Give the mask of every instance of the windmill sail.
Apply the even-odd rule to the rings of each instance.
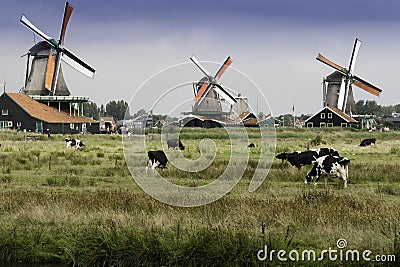
[[[73,11],[73,6],[66,2],[64,13],[63,21],[61,26],[60,37],[58,42],[53,38],[47,35],[32,23],[28,19],[25,15],[21,16],[20,22],[34,32],[43,38],[47,42],[48,46],[41,45],[42,50],[48,57],[39,56],[38,54],[34,55],[34,60],[32,61],[32,65],[36,64],[37,68],[32,66],[31,73],[34,68],[37,70],[33,76],[32,72],[29,76],[25,90],[27,92],[31,91],[40,92],[40,95],[47,94],[46,90],[51,92],[52,95],[61,95],[70,94],[68,88],[66,88],[65,82],[62,77],[61,66],[61,60],[69,62],[67,64],[71,66],[80,72],[91,78],[94,78],[95,69],[75,55],[63,46],[68,24]],[[70,59],[64,60],[64,55]],[[43,71],[43,64],[47,65]],[[58,87],[63,87],[60,92]],[[58,86],[59,82],[62,85]],[[46,61],[45,63],[40,61]],[[44,87],[45,91],[42,90]]]
[[[356,38],[354,43],[349,65],[349,69],[347,70],[341,66],[331,61],[319,53],[316,59],[333,68],[337,71],[330,76],[334,76],[335,73],[337,73],[341,75],[340,81],[341,79],[340,85],[337,84],[337,78],[333,79],[328,85],[327,90],[327,105],[330,104],[330,106],[338,108],[347,114],[351,113],[355,113],[355,103],[351,85],[353,84],[358,87],[378,97],[382,91],[382,90],[375,86],[354,75],[353,75],[356,59],[358,55],[361,45],[361,41]],[[336,103],[331,101],[337,99]],[[336,93],[338,96],[335,98]]]

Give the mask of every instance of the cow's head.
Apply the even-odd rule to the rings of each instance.
[[[309,174],[307,174],[306,178],[304,183],[307,185],[313,181],[314,177]]]
[[[275,157],[278,159],[285,160],[287,159],[287,154],[288,153],[284,152],[279,154]]]
[[[339,164],[342,166],[346,166],[350,164],[350,160],[347,158],[344,157],[339,160]]]
[[[185,147],[181,142],[180,140],[179,142],[179,148],[180,150],[184,150],[185,148]]]

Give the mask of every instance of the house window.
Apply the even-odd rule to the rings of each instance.
[[[328,119],[332,119],[332,113],[328,113]]]
[[[4,129],[8,128],[8,122],[6,121],[0,121],[0,129]]]
[[[2,109],[2,115],[4,116],[8,115],[8,109]]]
[[[22,123],[21,122],[17,122],[16,125],[17,127],[21,127],[22,125]]]
[[[320,127],[326,127],[326,123],[325,122],[321,122],[320,125]]]
[[[12,128],[13,126],[13,122],[12,121],[8,121],[8,128]]]
[[[320,117],[321,115],[321,119],[325,119],[325,113],[321,113]]]
[[[347,123],[341,123],[341,127],[347,127]]]
[[[74,129],[74,123],[70,123],[70,129]]]
[[[327,123],[327,127],[333,127],[333,123]]]
[[[313,122],[309,122],[307,123],[307,127],[308,127],[312,128],[313,126]]]

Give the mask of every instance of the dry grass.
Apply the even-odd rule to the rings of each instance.
[[[249,183],[256,164],[257,149],[250,154],[250,162],[243,178],[230,194],[213,203],[195,208],[183,208],[168,206],[149,197],[134,182],[127,170],[122,153],[121,139],[117,136],[78,136],[87,146],[81,150],[65,150],[63,136],[54,135],[52,140],[30,141],[18,140],[13,133],[0,133],[0,171],[3,175],[0,184],[0,261],[17,262],[49,262],[74,264],[79,266],[108,265],[161,265],[246,266],[260,265],[255,254],[266,244],[272,249],[314,249],[318,251],[335,246],[338,238],[346,238],[350,249],[369,249],[375,254],[399,254],[400,207],[400,158],[396,148],[400,147],[397,133],[379,137],[376,147],[358,147],[358,140],[367,133],[347,131],[316,133],[302,130],[296,131],[286,129],[278,134],[277,146],[291,150],[302,150],[306,147],[308,138],[321,134],[327,146],[333,147],[351,159],[349,188],[343,190],[338,179],[330,179],[326,189],[322,183],[316,188],[302,184],[309,168],[304,167],[300,170],[276,161],[262,186],[254,193],[247,192]],[[171,166],[165,173],[170,180],[178,184],[197,186],[212,182],[210,174],[219,175],[227,161],[225,154],[229,147],[217,130],[213,133],[220,152],[208,171],[189,175]],[[200,138],[206,134],[205,130],[194,133],[189,130],[185,133],[184,143],[189,149],[182,153],[189,158],[198,158],[199,153],[196,147]],[[353,265],[349,263],[320,262],[316,265]],[[257,143],[257,132],[250,132],[253,141]],[[149,146],[158,147],[156,141]]]

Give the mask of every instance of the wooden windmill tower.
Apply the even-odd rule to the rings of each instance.
[[[60,35],[58,41],[47,35],[33,24],[28,19],[25,15],[21,15],[20,22],[35,33],[44,39],[30,48],[27,54],[27,65],[25,82],[25,86],[23,92],[36,100],[45,103],[61,110],[69,111],[71,115],[78,113],[83,113],[83,103],[88,101],[88,97],[71,96],[70,92],[64,79],[61,66],[61,60],[90,78],[94,78],[95,69],[86,63],[67,49],[64,45],[64,41],[68,23],[73,11],[73,6],[66,2]],[[33,57],[32,63],[30,65],[30,57]]]
[[[234,105],[237,101],[227,90],[223,88],[219,82],[219,80],[223,74],[225,72],[232,62],[231,58],[229,56],[224,62],[214,76],[203,67],[197,59],[193,55],[190,59],[200,70],[205,76],[199,82],[194,84],[193,86],[195,98],[194,97],[195,103],[193,107],[192,113],[196,115],[200,115],[216,119],[221,119],[224,114],[221,103],[223,99],[229,103],[230,105]]]
[[[335,72],[323,79],[323,105],[336,108],[347,114],[356,114],[355,106],[355,102],[353,94],[352,85],[354,85],[378,97],[382,91],[382,90],[377,87],[354,75],[353,74],[356,59],[362,42],[356,38],[355,40],[348,70],[334,63],[320,54],[319,53],[316,59],[330,66],[336,70]]]

